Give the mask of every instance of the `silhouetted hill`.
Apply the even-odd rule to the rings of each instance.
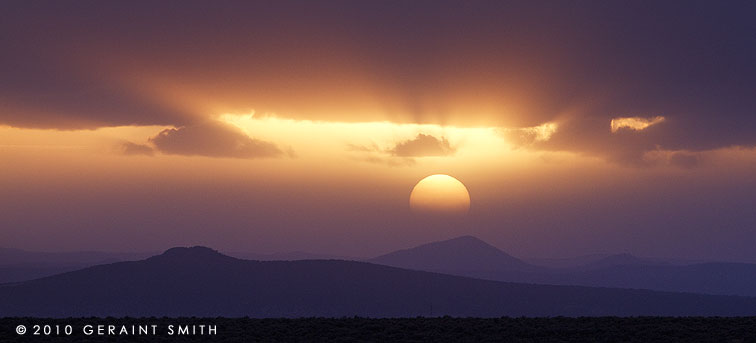
[[[586,287],[529,285],[497,282],[402,269],[361,262],[329,260],[283,261],[251,261],[236,259],[202,247],[171,249],[162,254],[145,260],[101,265],[63,274],[16,284],[0,285],[0,316],[34,316],[57,317],[80,316],[240,316],[263,317],[349,316],[390,317],[443,315],[489,317],[501,316],[696,315],[756,315],[756,298],[732,297]]]
[[[147,260],[154,261],[173,263],[185,263],[189,262],[210,263],[225,263],[237,260],[235,258],[222,254],[216,250],[207,247],[199,246],[192,247],[176,247],[168,249],[163,254],[151,257]]]
[[[463,236],[456,238],[422,245],[408,249],[400,250],[368,260],[369,262],[410,269],[443,272],[466,271],[518,271],[540,269],[524,262],[473,236]]]
[[[401,250],[369,260],[371,262],[393,266],[497,281],[560,285],[571,285],[597,287],[627,288],[723,295],[756,296],[756,264],[736,263],[700,263],[685,265],[678,265],[658,259],[639,258],[630,254],[600,255],[587,255],[580,259],[583,263],[557,269],[529,265],[474,237],[466,236],[450,240],[427,244],[411,249]]]

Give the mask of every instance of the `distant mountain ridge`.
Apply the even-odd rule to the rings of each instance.
[[[444,315],[484,317],[513,316],[569,316],[706,315],[733,316],[756,315],[756,298],[732,297],[617,289],[517,284],[482,280],[391,267],[362,262],[329,260],[279,261],[250,261],[233,258],[203,247],[169,249],[165,253],[143,260],[102,265],[21,283],[0,285],[0,316],[68,317],[73,316],[154,316],[301,317],[316,316],[337,317],[346,316],[395,317],[434,316]]]
[[[416,270],[430,271],[497,281],[560,285],[574,285],[596,287],[631,288],[678,292],[687,292],[707,294],[752,296],[756,298],[756,264],[738,263],[694,263],[686,265],[673,264],[655,259],[640,258],[629,254],[595,255],[583,260],[581,264],[567,268],[549,268],[528,264],[472,236],[464,236],[444,241],[421,245],[413,248],[400,250],[368,260],[375,263]]]
[[[487,243],[473,236],[462,236],[456,238],[424,244],[413,248],[399,250],[367,260],[369,262],[404,268],[439,272],[458,271],[513,271],[534,270],[538,268],[510,255]]]
[[[539,284],[645,289],[662,291],[725,295],[756,296],[756,264],[740,263],[696,263],[692,261],[670,260],[637,257],[630,254],[603,254],[587,255],[576,258],[541,262],[554,267],[531,264],[512,256],[473,236],[463,236],[447,240],[429,243],[412,248],[400,250],[363,261],[407,269],[426,271],[498,281]],[[0,249],[0,283],[19,282],[76,270],[96,264],[118,262],[119,258],[136,260],[139,254],[126,254],[91,252],[69,253],[38,253],[12,249]],[[266,261],[331,260],[356,260],[348,257],[297,252],[269,254],[235,253],[229,254],[236,258]],[[175,251],[169,249],[166,253],[170,255]],[[77,260],[80,264],[68,264]]]

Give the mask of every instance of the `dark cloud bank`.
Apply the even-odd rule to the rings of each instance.
[[[289,152],[283,152],[276,144],[250,137],[240,129],[228,124],[216,121],[208,121],[202,123],[166,129],[149,139],[149,144],[139,144],[131,142],[127,142],[122,145],[122,152],[127,155],[153,155],[155,151],[167,154],[195,156],[241,158],[258,158],[277,157],[293,154]]]
[[[403,166],[412,166],[416,164],[416,158],[423,157],[446,156],[453,155],[457,149],[444,137],[437,138],[434,136],[420,133],[414,138],[398,142],[393,147],[386,149],[380,147],[374,143],[368,146],[355,145],[351,144],[347,145],[347,150],[360,154],[354,159],[367,162],[386,165],[394,167]]]
[[[12,1],[3,3],[0,13],[3,52],[0,56],[0,123],[21,127],[68,129],[123,125],[169,125],[187,128],[165,133],[166,138],[156,138],[166,152],[188,153],[169,141],[183,140],[184,135],[199,135],[193,127],[213,115],[192,113],[123,80],[158,71],[168,83],[195,90],[211,101],[299,118],[356,121],[385,120],[463,125],[527,127],[555,120],[563,124],[550,141],[536,144],[539,148],[593,153],[627,164],[639,163],[644,153],[659,148],[671,151],[700,151],[732,146],[756,146],[756,96],[756,34],[756,2],[666,1],[605,2],[601,1],[539,3],[528,1],[447,2],[443,1],[381,2],[328,1],[324,2],[283,1],[270,3],[230,1],[215,5],[200,1],[59,3],[36,4]],[[609,121],[616,117],[666,117],[666,122],[640,132],[609,132]],[[247,142],[235,136],[231,156],[274,155],[276,150],[261,142]],[[218,154],[217,146],[208,145],[198,150],[203,154]],[[374,99],[370,109],[360,107],[363,99]],[[361,113],[333,118],[324,113]],[[692,160],[675,159],[676,163],[693,166]],[[368,112],[384,113],[384,117],[372,117]]]

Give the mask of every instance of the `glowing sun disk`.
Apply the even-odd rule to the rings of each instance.
[[[436,174],[427,177],[418,182],[411,192],[410,199],[410,207],[413,212],[418,214],[441,215],[464,215],[469,211],[470,203],[470,196],[465,186],[458,180],[448,175],[440,174]]]

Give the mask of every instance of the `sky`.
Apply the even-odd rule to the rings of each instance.
[[[204,245],[225,251],[275,252],[297,251],[364,257],[461,235],[474,235],[519,257],[554,257],[601,253],[631,253],[642,256],[756,262],[756,46],[756,3],[749,1],[379,1],[274,1],[48,2],[4,1],[0,11],[0,246],[33,250],[159,251],[173,246]],[[431,174],[450,174],[466,186],[472,199],[468,215],[451,220],[420,218],[410,211],[409,196],[415,183]]]

